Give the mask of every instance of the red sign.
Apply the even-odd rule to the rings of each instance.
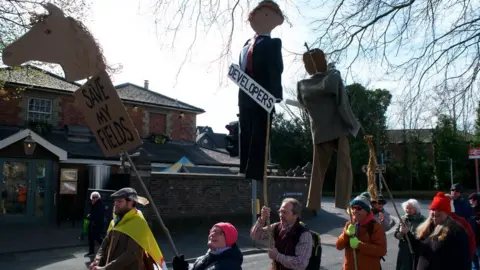
[[[480,159],[480,148],[470,148],[469,151],[469,159]]]

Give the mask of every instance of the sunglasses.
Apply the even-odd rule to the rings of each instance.
[[[219,230],[212,230],[208,233],[211,234],[213,234],[215,236],[220,236],[224,234],[223,231]]]

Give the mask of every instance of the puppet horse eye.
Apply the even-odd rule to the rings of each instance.
[[[53,32],[49,29],[47,29],[43,32],[48,35],[52,33]]]
[[[268,13],[265,13],[265,16],[268,16]]]

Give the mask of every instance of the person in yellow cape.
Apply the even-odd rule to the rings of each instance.
[[[137,203],[144,205],[149,204],[147,200],[137,195],[137,192],[132,188],[122,188],[110,196],[114,201],[114,217],[109,226],[107,235],[90,266],[90,270],[152,270],[156,269],[167,270],[166,264],[161,251],[141,211],[136,208]]]

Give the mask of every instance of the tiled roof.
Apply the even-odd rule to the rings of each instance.
[[[237,157],[230,157],[230,156],[227,152],[223,152],[214,150],[206,149],[208,148],[201,147],[200,149],[206,154],[217,161],[223,164],[226,164],[235,166],[239,166],[240,164],[240,159]]]
[[[116,86],[117,91],[121,99],[129,100],[148,103],[177,108],[181,108],[187,110],[194,111],[200,113],[206,112],[202,109],[177,100],[171,98],[131,83],[125,83]]]
[[[175,142],[171,141],[165,144],[156,144],[148,140],[144,140],[142,147],[152,156],[152,162],[173,164],[183,157],[186,157],[196,165],[217,166],[222,166],[223,164],[207,154],[198,146],[194,143]],[[68,152],[68,158],[97,159],[102,159],[119,160],[119,157],[106,158],[92,135],[89,142],[75,142],[68,140],[68,139],[63,130],[55,130],[42,137],[54,145]],[[0,126],[0,140],[1,140],[18,132],[25,128],[10,126]],[[134,154],[135,149],[129,152]]]
[[[25,65],[21,68],[0,67],[0,81],[3,81],[25,85],[31,87],[36,87],[60,90],[69,91],[75,91],[82,85],[75,83],[69,82],[62,77],[37,67],[30,65]],[[174,108],[187,110],[199,113],[205,112],[203,109],[190,105],[136,85],[129,83],[126,83],[115,86],[121,99],[126,100],[133,101]]]
[[[196,141],[197,143],[201,143],[200,141],[202,140],[209,139],[212,141],[215,146],[216,149],[226,149],[227,145],[226,137],[227,135],[226,134],[216,133],[205,132],[198,135],[197,134]]]
[[[62,77],[34,66],[28,65],[18,68],[4,67],[0,68],[0,81],[4,81],[14,83],[30,86],[61,90],[74,91],[78,89],[81,85],[76,83],[72,83],[67,81]]]

